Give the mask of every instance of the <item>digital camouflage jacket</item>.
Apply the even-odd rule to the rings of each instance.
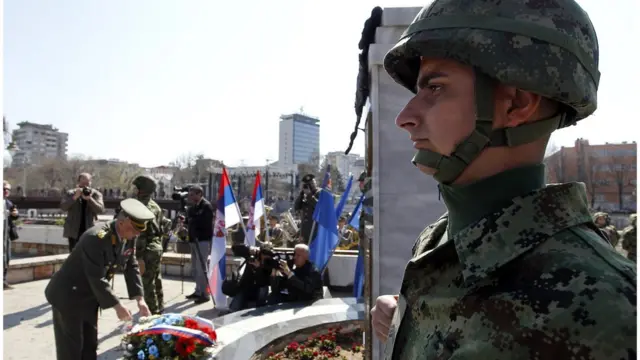
[[[511,205],[485,217],[464,229],[449,239],[447,233],[447,214],[422,232],[413,248],[413,256],[406,268],[399,298],[385,351],[385,359],[630,359],[636,357],[636,266],[615,251],[607,241],[595,231],[588,210],[584,184],[571,183],[550,186],[513,199]]]

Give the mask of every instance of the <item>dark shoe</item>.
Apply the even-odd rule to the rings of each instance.
[[[189,299],[192,300],[200,297],[199,295],[194,292],[194,293],[184,296],[187,298],[185,299]]]
[[[194,304],[202,304],[210,301],[210,299],[206,297],[199,297],[195,299],[194,300]]]
[[[10,290],[15,288],[9,284],[5,281],[4,283],[4,287],[3,290]]]

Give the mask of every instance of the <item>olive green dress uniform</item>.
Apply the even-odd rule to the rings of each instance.
[[[98,340],[97,335],[98,309],[110,309],[120,302],[109,284],[119,266],[123,271],[130,299],[143,295],[142,283],[138,265],[135,259],[135,248],[134,241],[128,241],[119,237],[115,229],[116,219],[105,225],[97,225],[87,230],[80,238],[76,246],[59,270],[52,277],[45,290],[45,297],[52,307],[57,360],[81,360],[96,359]],[[135,199],[126,199],[121,202],[122,210],[140,230],[144,230],[147,221],[153,218],[153,214],[147,210],[145,206]]]

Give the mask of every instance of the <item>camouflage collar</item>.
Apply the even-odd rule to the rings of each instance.
[[[480,280],[522,254],[536,247],[555,234],[565,229],[592,221],[588,209],[585,187],[584,183],[566,183],[568,184],[551,185],[524,196],[514,198],[511,205],[482,219],[462,230],[452,238],[460,261],[463,267],[463,276],[467,284]]]

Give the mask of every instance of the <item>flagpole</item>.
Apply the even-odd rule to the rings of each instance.
[[[264,193],[262,193],[262,189],[261,182],[262,181],[258,181],[256,183],[260,188],[262,195],[262,218],[264,219],[265,229],[264,228],[265,234],[265,242],[269,243],[270,241],[270,237],[268,233],[268,219],[265,206],[267,197],[268,197],[268,194]],[[257,244],[259,234],[256,234],[255,239],[256,237],[256,242]],[[261,178],[259,170],[258,169],[257,173],[260,179],[261,180]],[[254,214],[255,212],[255,202],[254,204]],[[260,219],[257,220],[260,221]]]

